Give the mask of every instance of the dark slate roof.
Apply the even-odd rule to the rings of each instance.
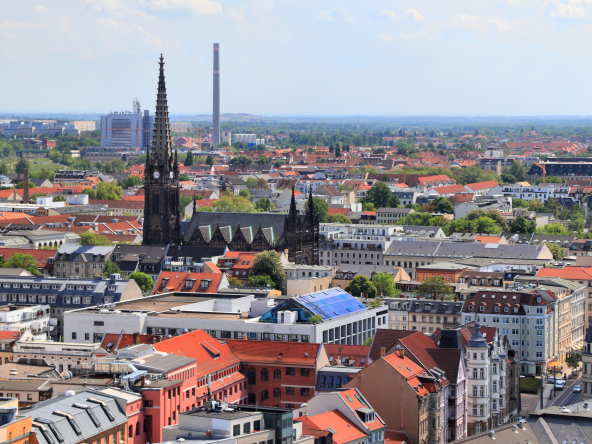
[[[180,246],[170,246],[167,252],[167,257],[171,257],[172,261],[177,261],[179,257],[188,258],[192,258],[191,262],[200,262],[204,258],[211,258],[211,257],[224,255],[225,248],[213,247]]]
[[[210,226],[213,234],[217,224],[222,230],[222,227],[231,227],[233,234],[238,225],[242,227],[252,227],[254,231],[253,236],[261,225],[262,229],[269,228],[273,228],[274,244],[278,245],[283,238],[285,214],[271,213],[237,213],[215,212],[199,212],[197,217],[192,218],[190,229],[188,222],[186,227],[182,227],[182,231],[186,232],[185,237],[187,240],[198,224],[199,227]],[[270,235],[264,231],[266,236]]]
[[[376,331],[376,334],[372,343],[369,355],[370,359],[373,361],[380,359],[381,348],[385,347],[385,351],[389,350],[399,339],[406,337],[417,332],[412,330],[400,330],[380,329]]]
[[[476,323],[475,325],[474,332],[471,338],[467,344],[466,345],[467,348],[471,347],[474,348],[486,348],[487,346],[487,342],[480,332],[480,324]]]
[[[439,369],[443,370],[447,379],[452,383],[456,383],[459,371],[459,366],[461,355],[461,350],[459,349],[432,348],[426,350],[437,364]]]

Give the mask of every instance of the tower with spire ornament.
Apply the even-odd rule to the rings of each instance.
[[[319,221],[315,211],[312,193],[312,189],[309,190],[309,195],[306,213],[303,217],[299,215],[296,207],[295,194],[295,189],[293,186],[289,213],[286,217],[284,224],[284,230],[285,248],[288,249],[288,260],[297,264],[306,264],[315,265],[319,264]]]
[[[177,151],[173,154],[171,147],[171,138],[166,90],[164,71],[164,61],[161,53],[159,63],[160,67],[154,127],[151,150],[147,148],[146,165],[144,173],[145,206],[144,210],[143,239],[143,245],[181,245],[180,211],[179,206],[179,169],[177,159]]]

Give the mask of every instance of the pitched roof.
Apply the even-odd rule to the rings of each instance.
[[[270,363],[288,365],[297,365],[314,366],[320,348],[322,344],[313,343],[293,342],[260,341],[258,340],[226,340],[226,342],[234,354],[239,357],[241,361],[266,364]]]
[[[118,350],[134,345],[134,334],[125,334],[106,333],[100,347],[109,353],[114,353]],[[159,340],[162,340],[162,336],[155,335],[141,334],[139,337],[139,344],[153,344]]]
[[[431,348],[426,350],[436,363],[438,368],[444,371],[446,377],[450,382],[455,383],[457,382],[461,353],[461,349],[453,349]]]
[[[381,358],[385,360],[396,371],[403,377],[404,377],[411,386],[415,388],[418,395],[421,396],[428,394],[428,391],[422,383],[418,380],[417,376],[424,373],[424,369],[416,363],[409,357],[405,355],[402,356],[398,353],[392,353]]]
[[[563,268],[542,268],[538,271],[537,276],[546,277],[555,277],[570,280],[592,280],[592,267],[565,267]]]
[[[296,419],[302,423],[303,427],[303,433],[311,434],[315,431],[325,431],[327,430],[332,432],[332,441],[336,444],[343,444],[357,440],[366,439],[366,433],[359,429],[353,422],[348,419],[338,410],[333,410],[318,415],[310,416],[303,416]]]
[[[398,340],[422,365],[428,369],[432,369],[438,366],[426,349],[439,347],[437,345],[432,339],[421,332],[418,331],[411,335]]]
[[[400,330],[382,329],[378,329],[373,340],[369,354],[370,359],[373,361],[379,360],[380,356],[381,348],[385,348],[385,352],[392,347],[399,339],[410,335],[415,332],[411,330]]]
[[[191,332],[154,344],[154,348],[158,351],[196,359],[196,369],[198,378],[203,375],[215,372],[234,364],[239,364],[239,359],[231,350],[230,345],[219,342],[202,330],[196,330]]]
[[[359,367],[364,367],[368,365],[369,361],[368,357],[370,352],[371,346],[357,345],[333,344],[324,344],[324,348],[332,365],[337,361],[337,358],[343,359],[344,358],[349,358],[350,365],[354,360],[355,362],[352,366]]]
[[[216,293],[223,277],[223,273],[206,273],[186,272],[165,271],[161,272],[155,285],[152,294],[156,294],[175,291],[182,292],[205,293]],[[203,280],[210,281],[208,288],[202,288],[201,283]],[[162,284],[163,280],[166,280],[164,287]],[[188,287],[188,282],[193,285]]]
[[[467,184],[466,187],[474,191],[486,189],[493,188],[499,184],[496,181],[492,180],[491,181],[487,181],[475,183]]]

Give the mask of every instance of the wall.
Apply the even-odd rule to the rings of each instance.
[[[295,279],[287,280],[286,295],[298,295],[307,294],[313,292],[325,290],[331,287],[332,279],[331,275],[324,277],[313,278],[299,279]]]

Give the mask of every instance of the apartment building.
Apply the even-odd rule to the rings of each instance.
[[[31,378],[18,380],[14,379],[8,380],[0,380],[0,397],[15,398],[19,400],[19,407],[24,407],[32,405],[38,402],[52,398],[53,394],[53,389],[50,382],[51,381]]]
[[[435,390],[433,378],[424,376],[425,370],[405,354],[405,350],[401,349],[396,352],[386,355],[381,352],[382,356],[357,374],[355,379],[346,384],[346,388],[357,388],[386,424],[387,430],[404,432],[412,444],[432,443],[436,438],[436,427],[432,428],[430,410],[436,410],[436,404],[433,409],[430,400],[430,389]],[[386,385],[384,381],[395,381]]]
[[[589,326],[582,350],[582,398],[586,400],[592,398],[592,319],[589,323]]]
[[[546,371],[547,362],[555,359],[558,355],[558,339],[556,333],[558,329],[558,322],[557,313],[554,309],[556,298],[549,292],[543,289],[536,291],[529,289],[523,292],[513,291],[481,291],[476,293],[464,303],[462,313],[464,323],[473,321],[485,325],[499,328],[501,335],[507,336],[511,347],[517,352],[520,359],[521,372],[526,373],[540,374]]]
[[[379,208],[376,212],[376,220],[377,224],[394,224],[398,223],[400,219],[405,217],[410,214],[415,212],[415,210],[410,208]]]
[[[29,416],[23,416],[19,414],[19,400],[15,397],[0,397],[0,409],[3,413],[0,417],[0,442],[14,444],[27,444],[31,442],[32,418]]]
[[[545,203],[546,203],[548,199],[555,198],[569,197],[570,187],[563,186],[562,184],[551,184],[535,186],[515,184],[513,185],[501,185],[491,190],[489,195],[500,194],[507,197],[512,197],[530,201],[534,199],[538,199]]]
[[[463,302],[457,301],[444,301],[429,299],[405,299],[401,300],[388,301],[389,313],[389,327],[396,330],[404,330],[421,331],[422,333],[431,334],[440,329],[455,328],[461,324]]]
[[[88,246],[65,244],[60,247],[55,256],[54,263],[54,276],[59,277],[91,278],[103,273],[103,266],[106,261],[111,259],[114,247]]]
[[[40,340],[31,340],[29,341],[17,341],[13,349],[13,360],[17,361],[22,358],[29,359],[44,359],[47,365],[55,367],[60,373],[70,370],[75,366],[82,363],[91,363],[95,355],[95,351],[99,348],[100,343],[57,342]],[[77,339],[76,335],[72,336],[73,341]]]

